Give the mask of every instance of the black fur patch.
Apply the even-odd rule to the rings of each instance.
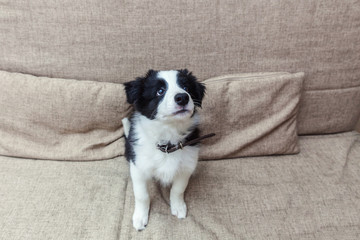
[[[201,107],[202,105],[202,101],[206,91],[206,87],[202,83],[198,82],[196,77],[190,72],[186,69],[182,69],[184,70],[178,70],[177,82],[180,87],[181,87],[189,93],[194,102],[195,106]]]
[[[185,139],[187,143],[187,141],[190,141],[199,137],[200,137],[200,131],[198,127],[196,127],[188,136],[187,135]],[[200,143],[197,143],[193,144],[188,145],[190,146],[195,146],[199,144]]]
[[[135,159],[136,155],[132,145],[130,142],[131,140],[125,137],[125,156],[127,160],[127,161],[131,162],[135,162]]]
[[[127,160],[128,161],[135,162],[136,153],[135,152],[133,148],[133,145],[139,140],[135,137],[134,132],[133,123],[131,123],[135,120],[132,118],[130,120],[131,126],[129,131],[129,135],[126,137],[125,138],[125,156]]]
[[[133,104],[135,108],[135,110],[139,112],[143,115],[150,119],[154,119],[157,113],[157,108],[159,104],[163,99],[164,95],[160,96],[157,95],[158,90],[162,89],[167,90],[167,83],[162,79],[157,78],[157,73],[159,72],[153,70],[149,70],[145,77],[140,77],[136,78],[136,80],[129,82],[124,83],[128,103]]]

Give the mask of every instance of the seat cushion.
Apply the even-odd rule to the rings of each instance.
[[[125,158],[118,158],[102,161],[75,162],[63,161],[51,161],[0,157],[0,239],[25,239],[29,240],[46,239],[84,239],[89,240],[110,239],[117,239],[119,232],[118,226],[122,219],[125,195],[128,179],[128,167]]]
[[[188,217],[180,221],[170,213],[168,188],[163,188],[154,183],[150,184],[150,194],[152,199],[149,223],[145,231],[137,232],[132,227],[132,215],[134,207],[134,199],[126,161],[122,157],[103,161],[76,162],[50,161],[0,157],[0,239],[180,239],[318,239],[357,239],[360,233],[360,204],[358,200],[360,196],[360,134],[355,132],[341,134],[318,136],[301,136],[299,140],[301,151],[298,155],[256,157],[200,162],[196,172],[191,179],[185,195],[188,208]]]
[[[360,204],[358,200],[360,196],[360,133],[350,132],[343,134],[316,136],[302,136],[299,141],[301,152],[297,155],[254,157],[216,161],[204,161],[199,163],[196,174],[191,179],[184,197],[188,207],[188,215],[186,219],[180,220],[170,214],[169,199],[169,189],[165,189],[155,184],[151,186],[152,201],[148,226],[144,231],[139,233],[134,230],[131,223],[131,219],[134,203],[131,184],[127,187],[124,216],[122,221],[120,239],[142,239],[146,238],[161,239],[301,239],[358,239],[360,232]]]

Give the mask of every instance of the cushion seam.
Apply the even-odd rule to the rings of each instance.
[[[335,91],[342,90],[355,89],[360,88],[360,84],[359,86],[354,86],[341,88],[337,88],[323,89],[305,89],[302,91],[307,92],[313,92],[328,91]]]

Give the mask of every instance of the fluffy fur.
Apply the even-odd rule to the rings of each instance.
[[[198,146],[189,146],[169,154],[164,153],[157,149],[157,144],[176,144],[180,141],[190,140],[198,137],[198,130],[199,118],[195,107],[200,107],[205,93],[205,86],[197,81],[190,71],[186,70],[174,71],[158,71],[150,70],[144,77],[140,77],[133,81],[124,84],[128,102],[134,106],[135,111],[130,120],[124,119],[124,124],[126,139],[126,156],[130,164],[130,172],[133,184],[135,199],[135,208],[133,216],[133,225],[136,230],[142,230],[147,226],[150,202],[147,186],[148,181],[154,178],[164,185],[171,185],[170,197],[171,213],[179,218],[185,218],[187,209],[184,200],[184,192],[187,186],[189,178],[196,168],[199,150]]]

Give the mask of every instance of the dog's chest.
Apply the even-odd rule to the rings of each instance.
[[[136,160],[135,160],[137,167],[141,168],[143,172],[150,175],[158,180],[165,185],[170,184],[176,175],[181,173],[185,171],[188,172],[193,172],[195,168],[197,163],[198,151],[198,147],[185,147],[184,149],[171,153],[164,153],[158,150],[155,142],[147,142],[143,143],[139,142],[139,144],[134,148],[137,153]]]
[[[172,153],[164,153],[157,148],[158,144],[166,144],[169,142],[175,144],[182,140],[190,133],[188,130],[197,121],[196,118],[187,120],[181,124],[164,124],[160,122],[147,119],[140,115],[137,115],[137,120],[134,124],[133,129],[134,138],[136,140],[133,146],[135,154],[135,163],[138,168],[149,177],[154,177],[159,180],[164,184],[168,184],[171,183],[174,177],[184,171],[192,173],[196,167],[199,148],[197,147],[188,146],[183,149],[178,150]]]

